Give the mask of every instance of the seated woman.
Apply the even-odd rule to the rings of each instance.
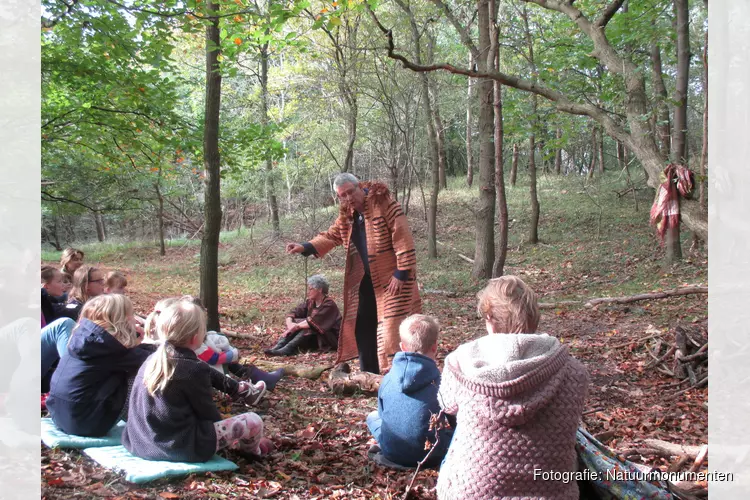
[[[61,264],[60,270],[63,274],[63,281],[68,285],[62,297],[63,301],[67,300],[67,292],[69,289],[70,284],[72,284],[75,271],[83,265],[84,252],[78,249],[72,248],[66,248],[61,255],[60,266]]]
[[[338,337],[341,324],[341,315],[336,304],[328,295],[329,284],[323,275],[313,275],[308,280],[308,286],[307,299],[286,316],[286,329],[282,337],[273,348],[264,351],[267,355],[278,356],[295,355],[299,349],[312,350],[320,349],[321,351],[336,350],[338,346]]]
[[[105,278],[103,272],[97,268],[89,266],[81,266],[75,272],[73,278],[73,287],[70,292],[67,303],[65,316],[69,317],[77,321],[81,310],[83,306],[89,299],[104,294]]]
[[[478,296],[478,312],[485,321],[488,335],[460,346],[446,357],[438,395],[440,405],[446,413],[456,415],[457,423],[450,447],[442,464],[437,483],[437,495],[440,500],[470,498],[534,498],[579,499],[576,481],[542,480],[536,475],[540,471],[577,472],[576,433],[582,414],[589,381],[586,370],[554,336],[535,333],[540,316],[536,295],[523,281],[513,275],[490,280]]]

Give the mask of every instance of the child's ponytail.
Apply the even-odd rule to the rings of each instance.
[[[147,389],[152,396],[158,391],[163,391],[166,387],[174,372],[174,363],[170,358],[170,350],[176,347],[188,347],[191,343],[194,336],[198,335],[201,340],[205,337],[206,327],[205,315],[200,307],[188,301],[181,299],[177,299],[170,305],[159,312],[151,319],[151,323],[155,323],[155,330],[161,342],[155,354],[150,357],[144,373],[144,383]],[[147,322],[147,331],[151,325]],[[150,317],[159,311],[155,310]]]
[[[150,395],[154,396],[156,392],[164,390],[174,371],[174,367],[168,355],[166,342],[162,342],[159,346],[154,355],[149,358],[144,374],[144,383]]]

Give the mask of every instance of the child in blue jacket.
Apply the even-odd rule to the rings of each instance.
[[[399,330],[401,352],[396,353],[391,370],[383,377],[378,394],[378,409],[367,416],[368,428],[378,443],[383,456],[392,462],[407,467],[414,467],[427,456],[426,442],[435,443],[435,431],[430,429],[430,416],[439,414],[438,391],[440,383],[440,372],[435,361],[439,323],[432,317],[420,314],[407,317],[401,324]],[[447,452],[453,432],[453,427],[439,430],[440,440],[424,466],[431,467],[439,465]]]

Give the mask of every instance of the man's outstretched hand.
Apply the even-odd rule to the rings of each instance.
[[[286,252],[289,254],[299,254],[303,252],[305,248],[301,245],[297,243],[288,243],[286,247]]]

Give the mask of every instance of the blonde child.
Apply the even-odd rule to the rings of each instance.
[[[223,371],[217,370],[212,370],[211,377],[212,386],[217,390],[226,394],[236,400],[241,400],[250,405],[257,404],[262,398],[266,390],[266,386],[264,382],[260,381],[254,384],[243,381],[239,382],[225,375]],[[155,306],[153,311],[149,314],[145,320],[145,338],[144,342],[151,343],[157,343],[161,341],[156,325],[161,313],[170,306],[184,300],[190,301],[194,301],[194,298],[190,296],[185,296],[181,298],[174,297],[160,300]],[[201,349],[199,348],[196,353]]]
[[[419,314],[415,314],[406,318],[399,327],[401,351],[395,354],[391,369],[383,378],[378,391],[378,408],[365,419],[369,429],[379,446],[381,455],[391,462],[406,467],[415,467],[428,453],[425,449],[425,442],[436,443],[435,433],[431,426],[431,416],[439,414],[438,389],[440,382],[440,373],[435,360],[438,345],[439,325],[435,317]],[[439,441],[424,465],[428,467],[438,466],[445,455],[451,441],[453,429],[447,427],[439,431]]]
[[[211,368],[196,358],[194,351],[203,341],[206,333],[206,319],[202,309],[188,300],[181,299],[161,310],[155,320],[155,327],[161,341],[157,350],[141,367],[135,381],[129,407],[129,418],[122,437],[123,445],[134,455],[151,460],[202,462],[209,460],[219,449],[228,448],[252,455],[264,455],[272,449],[272,443],[263,436],[263,422],[257,414],[249,412],[222,420],[212,398]]]
[[[139,345],[141,341],[136,330],[133,308],[130,299],[122,295],[102,295],[89,299],[81,310],[80,318],[69,339],[66,353],[61,359],[52,377],[50,392],[46,404],[56,425],[66,433],[84,436],[102,436],[107,433],[127,409],[128,386],[151,351]]]
[[[586,370],[557,339],[546,334],[536,334],[540,314],[535,294],[522,280],[512,275],[491,280],[478,295],[478,311],[485,323],[489,335],[460,346],[446,358],[439,391],[439,401],[445,412],[457,416],[457,426],[437,482],[437,493],[440,500],[471,498],[548,498],[577,500],[580,496],[576,482],[542,481],[534,471],[577,472],[576,435],[587,391],[588,377]]]
[[[104,293],[113,294],[125,294],[128,283],[126,278],[124,274],[119,271],[110,271],[106,276],[105,286]]]

